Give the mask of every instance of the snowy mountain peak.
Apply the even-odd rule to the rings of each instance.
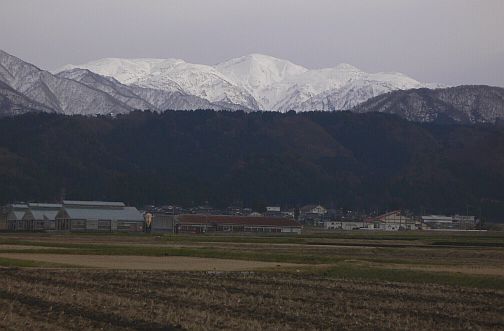
[[[360,72],[361,70],[357,68],[356,67],[346,63],[341,63],[339,64],[333,68],[334,70],[341,71],[349,71]]]
[[[330,108],[345,109],[379,94],[399,89],[418,88],[427,86],[405,75],[398,73],[367,73],[349,64],[341,63],[334,67],[311,70],[286,60],[262,54],[254,53],[228,60],[213,66],[189,63],[179,59],[153,59],[149,58],[135,59],[106,58],[80,65],[67,66],[63,69],[83,68],[104,76],[113,77],[122,84],[166,91],[183,93],[205,99],[212,103],[233,105],[249,110],[264,110],[287,111],[291,109],[302,110],[319,110],[328,109],[328,100],[330,100]]]
[[[79,65],[67,65],[56,74],[52,74],[5,52],[0,49],[0,116],[11,116],[29,112],[50,112],[87,115],[128,113],[136,109],[157,111],[206,109],[225,110],[271,110],[285,112],[292,109],[298,111],[327,111],[350,110],[354,112],[380,111],[394,113],[414,121],[430,121],[447,117],[455,121],[472,123],[493,122],[503,117],[502,89],[485,86],[475,87],[468,86],[448,89],[439,84],[424,84],[398,72],[367,73],[349,64],[340,64],[335,67],[311,70],[284,60],[261,54],[252,54],[229,60],[214,66],[189,63],[179,59],[156,59],[150,58],[134,59],[106,58]]]
[[[238,84],[244,87],[250,91],[263,88],[291,77],[308,71],[308,69],[288,61],[261,54],[252,54],[229,60],[216,65],[215,68],[220,72],[225,75]]]

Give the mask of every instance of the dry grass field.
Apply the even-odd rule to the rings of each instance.
[[[277,268],[296,267],[303,266],[297,264],[239,260],[175,256],[131,256],[89,255],[52,254],[0,253],[0,258],[45,262],[50,263],[72,265],[78,267],[101,268],[120,270],[154,270],[177,271],[231,271],[254,270]]]
[[[246,330],[266,329],[271,330],[347,329],[352,330],[375,329],[430,330],[470,329],[493,330],[504,328],[504,292],[428,284],[419,284],[343,279],[330,279],[313,275],[286,273],[207,273],[125,271],[2,269],[0,273],[2,281],[0,288],[0,324],[1,328],[46,330],[93,329],[169,330],[174,329],[207,330],[211,329]]]
[[[221,330],[313,330],[317,329],[366,330],[504,330],[504,233],[471,234],[407,233],[336,233],[281,237],[179,236],[164,235],[0,234],[0,329],[13,330]]]

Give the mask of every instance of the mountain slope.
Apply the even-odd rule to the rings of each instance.
[[[11,88],[10,86],[5,83],[0,81],[0,116],[12,116],[21,114],[29,112],[52,112],[51,109],[28,98],[27,97]]]
[[[504,88],[485,86],[459,86],[457,87],[429,90],[431,89],[417,89],[401,91],[396,91],[380,95],[365,102],[355,107],[350,111],[359,113],[374,112],[388,113],[397,115],[411,121],[421,122],[448,121],[463,123],[493,123],[500,119],[504,119]]]
[[[234,105],[228,104],[221,105],[209,102],[208,100],[179,91],[168,91],[146,88],[135,86],[131,86],[132,91],[138,96],[155,107],[158,111],[173,110],[185,110],[208,109],[224,109],[235,110],[238,108]]]
[[[154,106],[136,95],[129,86],[123,85],[113,78],[109,77],[105,77],[97,74],[85,69],[73,69],[58,73],[56,76],[77,81],[87,86],[104,92],[134,109],[150,109],[155,110]]]
[[[339,79],[332,79],[333,86],[329,86],[321,92],[306,99],[297,105],[290,105],[293,110],[311,111],[318,110],[324,111],[347,110],[371,98],[381,94],[396,90],[403,90],[424,87],[425,85],[411,78],[399,73],[383,73],[369,74],[355,69],[346,74],[340,74],[341,70],[336,71],[333,77],[337,78],[342,77]]]
[[[106,93],[91,88],[74,80],[58,77],[53,75],[0,50],[0,81],[9,86],[16,91],[35,102],[41,104],[55,112],[67,114],[78,114],[91,115],[95,114],[124,113],[131,111],[132,108],[123,103],[116,100]]]
[[[111,77],[106,77],[92,72],[86,69],[75,68],[60,72],[56,75],[63,78],[72,79],[93,88],[104,92],[134,109],[163,111],[169,109],[184,110],[220,108],[212,104],[206,100],[195,96],[185,94],[182,90],[177,88],[172,91],[158,90],[131,85],[125,85]]]
[[[178,59],[128,59],[106,58],[80,65],[67,65],[62,69],[66,70],[76,68],[87,69],[100,75],[113,77],[123,84],[132,85],[147,88],[174,92],[176,91],[206,99],[210,102],[224,105],[229,104],[232,109],[237,105],[246,110],[255,110],[259,108],[253,96],[244,89],[235,84],[214,68],[210,66],[189,63]]]
[[[176,203],[192,205],[205,202],[224,207],[240,201],[245,205],[259,208],[272,204],[293,207],[318,202],[337,208],[380,210],[404,208],[431,213],[465,213],[468,205],[470,214],[481,207],[483,215],[492,212],[497,216],[504,216],[504,128],[492,125],[453,125],[443,126],[413,123],[391,115],[377,113],[357,114],[348,112],[260,113],[197,111],[170,111],[162,113],[138,112],[112,117],[62,116],[58,114],[30,114],[0,119],[0,201],[54,200],[60,197],[63,190],[74,199],[120,200],[141,205],[145,203]]]

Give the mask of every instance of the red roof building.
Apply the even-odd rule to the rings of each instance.
[[[188,215],[176,215],[179,232],[203,233],[208,232],[246,232],[269,233],[301,233],[302,226],[292,219],[273,217],[232,216],[224,215],[207,215],[192,214]]]

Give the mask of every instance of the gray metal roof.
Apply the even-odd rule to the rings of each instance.
[[[131,221],[142,222],[144,221],[143,217],[138,210],[134,207],[126,207],[114,209],[104,208],[90,208],[74,206],[70,207],[65,206],[63,209],[69,219],[86,220],[114,220]],[[58,217],[65,218],[61,215],[58,215]]]
[[[12,210],[8,215],[8,220],[21,220],[25,214],[27,212],[24,210]]]
[[[64,200],[63,203],[64,206],[80,206],[101,207],[125,207],[125,204],[122,202],[113,202],[93,201],[78,201]]]
[[[62,206],[62,204],[58,204],[40,203],[30,203],[27,205],[31,208],[61,208]]]
[[[28,212],[27,212],[24,217],[26,219],[32,219],[29,215],[30,212],[33,217],[33,220],[51,220],[51,221],[55,220],[56,216],[57,215],[59,210],[55,209],[52,210],[48,209],[33,209]]]
[[[26,204],[13,204],[10,206],[14,209],[27,209],[28,207],[28,205]]]

